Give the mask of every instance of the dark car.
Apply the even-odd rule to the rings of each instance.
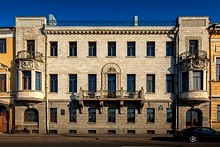
[[[175,139],[184,139],[193,143],[193,142],[205,140],[211,141],[212,140],[220,140],[220,132],[217,131],[211,128],[205,127],[190,127],[192,128],[188,128],[181,130],[183,131],[174,131],[173,135]]]

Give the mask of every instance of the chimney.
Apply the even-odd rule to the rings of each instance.
[[[134,26],[138,26],[138,16],[134,16],[133,24]]]

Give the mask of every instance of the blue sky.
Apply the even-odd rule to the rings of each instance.
[[[50,13],[54,14],[57,20],[133,20],[133,15],[138,15],[139,20],[175,20],[179,16],[209,16],[212,22],[220,22],[220,0],[156,0],[1,0],[0,7],[0,27],[9,26],[15,26],[15,16],[44,16],[48,18],[48,16]]]

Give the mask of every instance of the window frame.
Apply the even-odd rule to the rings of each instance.
[[[135,92],[136,90],[136,75],[134,74],[127,74],[127,92]]]
[[[27,122],[25,123],[29,122],[34,123],[32,122],[38,123],[39,121],[39,115],[37,110],[35,109],[26,109],[24,113],[24,122]]]
[[[31,71],[22,71],[22,86],[23,88],[21,89],[26,90],[32,90],[32,85],[31,87],[32,83],[32,78]]]
[[[174,93],[174,74],[167,74],[166,77],[166,92],[169,93]],[[171,78],[171,79],[170,80],[170,78]]]
[[[50,92],[58,92],[58,75],[56,74],[50,74]],[[53,79],[54,78],[56,79]]]
[[[174,47],[174,41],[167,41],[166,44],[166,56],[174,56],[174,50],[175,52]]]
[[[2,74],[1,72],[0,77],[0,93],[3,92],[7,92],[7,74]]]
[[[108,42],[108,56],[111,57],[115,57],[116,55],[116,42]]]
[[[114,122],[116,122],[116,112],[115,108],[108,108],[108,122],[116,123]],[[110,111],[111,110],[113,111]]]
[[[146,92],[149,93],[155,93],[155,74],[147,74],[146,77],[146,84],[147,82],[146,87]],[[151,78],[153,79],[148,79]]]
[[[127,108],[127,123],[135,123],[135,108]]]
[[[69,92],[77,92],[77,74],[69,74]],[[72,78],[71,79],[71,77],[72,77]]]
[[[193,71],[193,90],[203,90],[203,71]],[[199,75],[196,75],[196,73],[199,73]]]
[[[77,122],[77,109],[75,108],[69,108],[69,122]]]
[[[50,108],[50,122],[57,122],[57,108]]]
[[[50,56],[53,57],[57,57],[58,55],[58,42],[56,41],[51,41],[50,44]]]
[[[168,123],[172,123],[173,121],[173,117],[172,112],[173,112],[172,108],[166,108],[166,122]]]
[[[146,119],[147,123],[155,123],[155,108],[147,108],[147,121]],[[151,110],[153,111],[150,111]]]
[[[97,75],[95,74],[89,74],[88,77],[88,84],[89,82],[88,87],[88,91],[91,92],[96,92],[97,90]]]
[[[220,81],[220,57],[219,57],[217,58],[216,59],[216,81]]]
[[[35,73],[35,90],[42,91],[42,73],[37,71]],[[39,75],[41,77],[38,77],[38,73]],[[38,85],[39,85],[39,86],[38,87]]]
[[[154,57],[155,55],[155,42],[154,41],[150,41],[148,42],[147,43],[147,51],[146,56],[149,57]]]
[[[190,39],[189,42],[189,52],[193,54],[195,54],[195,51],[198,51],[199,47],[198,49],[199,45],[199,40],[194,39]]]
[[[88,108],[89,113],[88,116],[88,122],[92,123],[96,123],[96,108]]]
[[[97,43],[95,42],[90,42],[88,43],[89,47],[89,54],[88,52],[89,57],[96,57],[97,55]]]
[[[216,119],[217,117],[217,122],[220,122],[220,105],[217,105],[217,116]]]
[[[131,41],[127,42],[127,56],[130,57],[135,57],[136,55],[136,42],[134,41]]]
[[[73,56],[76,57],[77,55],[77,42],[76,41],[73,41],[69,42],[69,56]]]
[[[0,39],[0,54],[4,54],[7,53],[7,40],[5,38],[3,39],[4,38]]]

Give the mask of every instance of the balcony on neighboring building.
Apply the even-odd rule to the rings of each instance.
[[[17,92],[16,101],[20,101],[25,102],[30,104],[31,103],[36,103],[44,101],[44,93],[41,91],[25,90],[21,90]]]
[[[42,62],[44,61],[43,54],[36,51],[21,50],[23,51],[18,51],[17,56],[16,54],[15,60],[34,60]]]

